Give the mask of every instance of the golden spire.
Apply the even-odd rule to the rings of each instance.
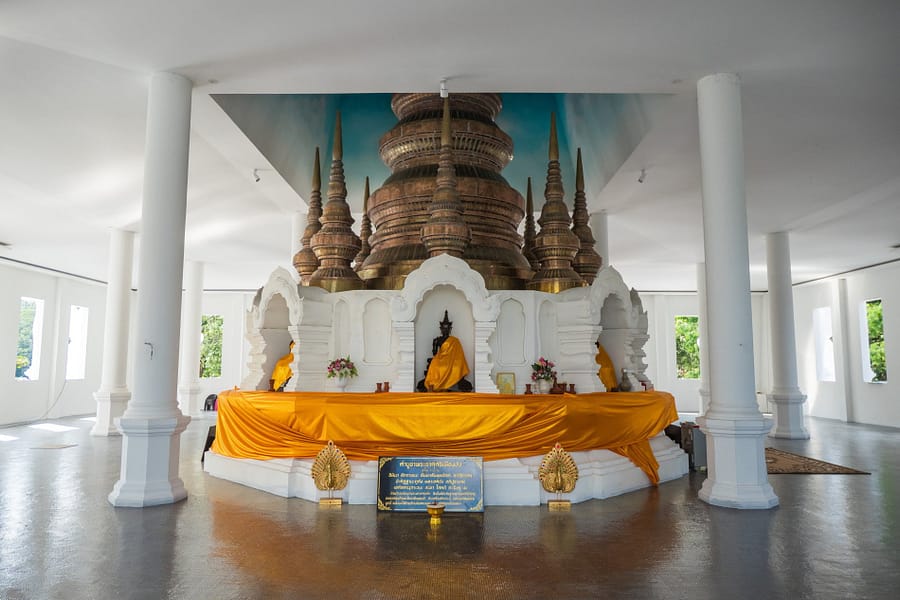
[[[359,253],[355,256],[355,265],[354,270],[359,271],[370,252],[369,238],[372,232],[371,227],[371,223],[368,214],[368,205],[370,193],[369,177],[366,177],[365,182],[364,198],[362,220],[361,218],[360,237],[361,245]]]
[[[538,222],[541,228],[535,239],[535,255],[540,263],[540,268],[527,285],[528,289],[557,293],[573,287],[582,286],[582,278],[572,269],[572,261],[580,246],[579,238],[569,229],[571,220],[566,206],[563,200],[564,194],[558,157],[559,153],[556,131],[555,114],[551,114],[551,122],[548,169],[545,191],[545,202]]]
[[[324,207],[321,219],[321,229],[311,239],[311,247],[319,262],[319,266],[309,278],[309,285],[315,285],[332,292],[361,289],[366,286],[349,264],[359,252],[361,245],[360,238],[350,229],[353,222],[349,206],[346,201],[346,189],[342,159],[341,119],[339,110],[336,115],[332,165],[329,178],[328,191],[328,201]]]
[[[446,253],[457,258],[462,258],[471,238],[471,234],[463,216],[463,206],[458,194],[456,175],[453,159],[452,140],[450,118],[449,97],[445,97],[443,105],[443,115],[440,153],[436,181],[436,187],[430,206],[430,214],[428,220],[422,227],[422,241],[431,257]]]
[[[301,279],[301,284],[308,285],[310,276],[318,268],[318,260],[310,245],[311,238],[321,229],[320,219],[322,214],[321,189],[321,174],[319,154],[319,148],[316,146],[312,186],[307,216],[307,224],[302,237],[302,248],[293,256],[293,264]]]
[[[532,183],[531,177],[527,177],[526,208],[523,254],[530,264],[532,269],[535,271],[539,270],[540,264],[534,253],[534,248],[536,231],[535,228]]]
[[[602,264],[602,259],[595,249],[595,242],[589,224],[589,216],[584,188],[584,179],[581,149],[577,149],[576,178],[576,190],[574,199],[572,232],[577,236],[580,242],[580,247],[573,260],[573,269],[584,279],[584,285],[588,286],[592,284],[595,277]]]

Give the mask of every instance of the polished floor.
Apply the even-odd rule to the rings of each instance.
[[[374,506],[349,506],[329,511],[302,500],[281,498],[205,475],[199,459],[213,415],[194,420],[182,437],[181,475],[190,494],[186,502],[144,509],[113,508],[105,498],[118,478],[121,438],[91,438],[91,421],[74,418],[49,422],[50,430],[24,426],[0,428],[0,597],[4,599],[426,599],[629,598],[652,599],[897,598],[900,587],[900,430],[808,419],[811,441],[770,440],[767,445],[871,472],[867,475],[771,475],[770,481],[781,502],[777,508],[761,511],[741,511],[710,506],[696,498],[705,473],[693,473],[679,480],[615,498],[576,504],[568,514],[548,512],[546,507],[488,507],[482,515],[448,515],[436,532],[423,514],[378,514]]]

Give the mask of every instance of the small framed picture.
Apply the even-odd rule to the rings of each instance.
[[[515,373],[511,372],[498,372],[496,375],[496,383],[500,394],[516,394],[516,382]]]

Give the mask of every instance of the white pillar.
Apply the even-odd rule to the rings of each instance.
[[[90,435],[99,436],[121,435],[115,425],[114,420],[121,417],[131,396],[126,384],[128,335],[130,312],[130,297],[133,263],[134,232],[113,228],[110,239],[107,276],[106,307],[104,326],[103,355],[100,388],[93,394],[97,404],[96,420]]]
[[[809,439],[810,435],[804,425],[803,404],[807,397],[801,393],[798,384],[789,237],[788,232],[777,232],[766,235],[768,291],[770,315],[770,332],[772,344],[773,387],[767,398],[774,404],[774,430],[770,433],[770,437],[793,439]]]
[[[700,399],[699,414],[703,415],[709,410],[710,396],[709,381],[710,377],[709,348],[707,301],[706,266],[703,262],[697,264],[698,314],[699,337],[700,381],[699,393]]]
[[[697,420],[707,437],[708,476],[699,493],[699,497],[710,504],[738,508],[771,508],[779,503],[768,481],[764,453],[764,439],[771,425],[759,412],[755,396],[750,294],[747,220],[744,188],[740,82],[735,74],[716,74],[705,77],[698,82],[698,107],[702,178],[704,246],[707,281],[707,312],[709,325],[710,399],[709,411]]]
[[[168,73],[156,73],[151,77],[149,89],[139,265],[133,396],[117,424],[123,435],[121,474],[108,498],[113,505],[137,507],[171,503],[184,499],[187,493],[178,474],[180,436],[191,419],[178,410],[176,398],[189,143],[190,135],[191,81],[179,75]]]
[[[201,416],[202,404],[200,398],[201,389],[199,377],[200,351],[201,341],[202,299],[204,267],[202,262],[187,261],[185,265],[183,302],[181,320],[181,336],[178,393],[178,407],[183,413],[193,416]]]
[[[606,210],[602,210],[598,212],[591,214],[589,218],[589,223],[595,242],[595,250],[602,258],[601,268],[610,264],[609,255],[608,230],[608,216]]]

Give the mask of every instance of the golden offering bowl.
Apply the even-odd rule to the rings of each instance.
[[[436,524],[441,522],[441,517],[445,509],[445,505],[441,503],[431,503],[426,506],[432,524]]]

